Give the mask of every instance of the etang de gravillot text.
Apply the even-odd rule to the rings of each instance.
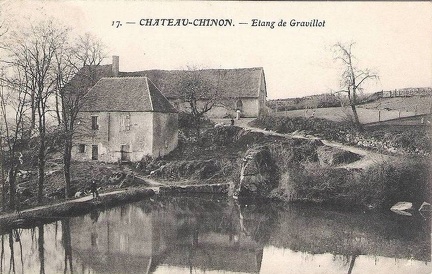
[[[172,19],[162,18],[144,18],[139,20],[139,25],[149,27],[185,27],[189,26],[202,27],[227,27],[236,25],[232,19],[207,19],[203,18],[199,19],[178,19],[170,18]],[[254,27],[267,27],[272,29],[277,26],[280,27],[325,27],[326,21],[317,19],[305,20],[299,20],[295,19],[285,20],[281,19],[276,21],[270,20],[252,19],[247,22],[241,22],[237,24],[244,25],[248,25]]]

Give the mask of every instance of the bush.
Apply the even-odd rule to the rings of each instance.
[[[178,117],[179,133],[180,137],[187,141],[192,142],[196,142],[201,134],[208,129],[214,126],[214,123],[206,117],[196,118],[192,114],[184,112],[179,112]]]
[[[291,133],[297,131],[303,131],[307,134],[309,134],[329,140],[335,141],[352,145],[356,145],[394,153],[395,152],[402,153],[412,153],[424,155],[430,154],[432,150],[432,139],[430,135],[428,127],[413,127],[400,129],[389,127],[384,128],[380,127],[368,128],[362,132],[358,131],[349,121],[341,122],[337,122],[319,118],[289,117],[269,116],[263,116],[251,122],[251,126],[273,130],[279,133]]]
[[[430,163],[408,159],[402,161],[384,162],[372,166],[365,170],[359,169],[347,169],[322,167],[315,163],[311,163],[295,166],[287,166],[282,172],[282,179],[279,184],[278,193],[274,193],[276,197],[290,201],[303,201],[320,202],[330,204],[344,205],[350,207],[377,208],[387,210],[396,203],[402,201],[407,201],[413,203],[414,208],[418,209],[424,201],[431,203],[431,187],[429,171],[431,167]]]

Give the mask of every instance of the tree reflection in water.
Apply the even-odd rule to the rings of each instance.
[[[67,273],[68,267],[69,266],[70,273],[73,273],[72,252],[71,232],[70,231],[70,219],[66,219],[61,221],[62,229],[62,242],[64,250],[65,257],[64,258],[64,273]]]
[[[9,242],[10,254],[9,273],[16,273],[15,270],[15,264],[14,251],[13,234],[12,230],[10,230],[9,235]]]
[[[40,225],[30,229],[7,230],[3,232],[0,259],[0,272],[21,273],[71,273],[75,270],[79,273],[116,273],[209,272],[216,271],[254,273],[283,272],[288,266],[295,272],[307,273],[308,266],[319,263],[320,271],[327,267],[328,272],[353,273],[365,266],[374,267],[381,261],[394,260],[393,264],[385,263],[397,271],[409,262],[422,270],[420,264],[430,267],[430,225],[423,219],[402,219],[398,216],[382,214],[368,214],[338,211],[303,205],[292,205],[281,208],[270,203],[247,203],[220,197],[183,197],[157,198],[153,201],[144,201],[107,210],[95,211],[87,215],[62,220],[52,224]],[[363,254],[369,254],[372,261]]]
[[[38,248],[40,265],[40,269],[39,273],[42,274],[46,273],[45,272],[45,261],[44,242],[44,227],[43,225],[39,225],[38,228],[39,235],[38,240]]]

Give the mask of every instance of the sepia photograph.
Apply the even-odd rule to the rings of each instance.
[[[428,1],[407,2],[403,1],[160,1],[0,0],[0,273],[83,273],[87,274],[170,273],[241,273],[300,274],[347,273],[432,274],[431,252],[432,154],[432,4]]]

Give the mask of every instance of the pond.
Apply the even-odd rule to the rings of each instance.
[[[417,213],[413,217],[403,216],[392,213],[352,211],[301,204],[284,206],[268,203],[241,203],[223,196],[161,197],[104,210],[98,210],[86,215],[68,218],[27,229],[13,229],[1,235],[1,273],[273,273],[431,273],[431,247],[430,218]]]

